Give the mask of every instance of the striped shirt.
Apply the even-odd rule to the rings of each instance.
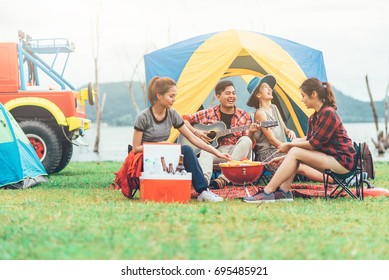
[[[220,105],[199,111],[190,115],[183,116],[184,119],[189,121],[192,124],[199,123],[207,125],[213,124],[221,121],[220,109]],[[231,120],[231,128],[238,127],[251,124],[252,120],[250,114],[243,110],[235,107],[235,111],[233,116]],[[244,130],[244,131],[232,133],[223,138],[219,144],[220,146],[229,145],[235,145],[238,141],[240,137],[248,135],[248,130]]]
[[[333,107],[323,105],[319,112],[315,112],[309,119],[308,124],[307,139],[313,148],[318,151],[322,152],[333,157],[344,167],[349,170],[353,169],[354,165],[354,159],[356,155],[352,140],[349,137],[343,125],[339,116]]]

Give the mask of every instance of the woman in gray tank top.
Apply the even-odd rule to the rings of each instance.
[[[256,140],[256,144],[254,149],[255,155],[255,160],[260,161],[268,161],[277,156],[284,155],[277,152],[277,147],[282,143],[287,141],[287,137],[291,140],[295,139],[296,135],[293,131],[287,128],[280,115],[278,108],[274,104],[270,104],[273,98],[273,90],[276,84],[276,79],[271,75],[267,75],[260,79],[256,77],[249,83],[248,90],[251,95],[247,103],[247,105],[257,109],[254,115],[254,122],[274,121],[278,121],[278,126],[270,128],[265,128],[261,127],[254,135]],[[267,166],[268,170],[275,172],[274,167]]]

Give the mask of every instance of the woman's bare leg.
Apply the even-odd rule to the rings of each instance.
[[[264,189],[266,193],[271,193],[275,191],[279,185],[285,191],[289,191],[291,188],[291,184],[296,173],[301,163],[311,167],[319,172],[324,172],[324,170],[329,168],[328,157],[326,154],[316,151],[308,150],[296,147],[293,147],[287,154],[284,160],[275,173],[269,183]]]
[[[280,184],[280,189],[281,189],[285,192],[289,191],[291,187],[290,187],[294,179],[295,175],[292,175],[291,177],[287,179],[284,183]]]
[[[312,181],[317,182],[323,182],[323,173],[304,164],[300,164],[300,165],[297,171],[297,174],[300,174],[306,177]],[[330,179],[330,183],[332,182],[332,178],[328,178]]]

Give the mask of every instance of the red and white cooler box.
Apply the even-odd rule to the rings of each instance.
[[[172,163],[174,171],[178,163],[181,152],[181,145],[177,144],[145,143],[143,143],[144,149],[143,153],[144,161],[144,170],[140,178],[140,201],[171,202],[186,203],[190,201],[192,174],[188,172],[184,175],[178,174],[173,175],[162,171],[161,157],[165,157],[166,164]]]

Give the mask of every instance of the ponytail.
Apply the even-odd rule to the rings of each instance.
[[[159,76],[155,76],[150,80],[148,88],[148,99],[150,103],[150,104],[154,104],[156,102],[157,98],[155,90],[155,82],[160,78]]]
[[[322,87],[325,89],[323,95],[323,101],[325,105],[332,107],[336,110],[337,110],[337,108],[335,96],[331,85],[327,82],[323,82],[322,85],[323,83]],[[321,98],[321,97],[319,93],[319,98]]]

